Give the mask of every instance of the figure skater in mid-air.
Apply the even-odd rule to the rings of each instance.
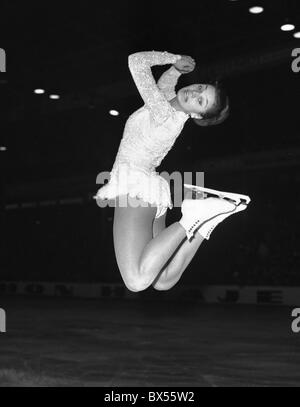
[[[116,158],[110,174],[110,181],[98,190],[95,199],[112,201],[114,208],[113,236],[116,258],[122,278],[127,288],[134,292],[142,291],[152,285],[156,290],[169,290],[177,283],[199,248],[204,239],[209,239],[214,228],[229,216],[246,209],[251,199],[247,196],[222,192],[189,185],[185,186],[205,194],[206,199],[184,199],[181,208],[182,216],[180,220],[166,227],[165,220],[167,209],[172,207],[169,183],[155,171],[174,143],[189,118],[196,120],[202,125],[212,125],[220,123],[228,116],[229,104],[227,96],[218,86],[195,84],[185,87],[175,93],[175,86],[181,74],[186,74],[194,70],[195,62],[193,58],[185,55],[177,55],[167,52],[150,51],[134,53],[128,57],[129,68],[139,92],[145,104],[128,118]],[[151,71],[151,66],[173,64],[156,83]],[[219,197],[207,197],[211,193]]]

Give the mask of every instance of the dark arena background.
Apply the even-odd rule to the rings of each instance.
[[[115,389],[125,387],[171,388],[224,387],[298,387],[300,375],[300,268],[299,224],[300,172],[300,85],[300,8],[298,0],[246,1],[215,0],[146,2],[142,1],[94,2],[28,2],[2,0],[1,5],[0,47],[2,59],[0,77],[0,348],[0,387],[99,387]],[[112,230],[114,208],[99,208],[93,198],[98,188],[96,178],[99,173],[111,170],[128,116],[143,104],[128,69],[128,54],[147,50],[168,51],[176,54],[191,55],[197,62],[195,72],[180,77],[179,86],[219,79],[227,90],[231,100],[231,116],[220,126],[203,128],[190,121],[157,171],[204,172],[206,187],[247,194],[253,199],[248,209],[217,228],[209,241],[205,241],[177,285],[169,291],[157,291],[152,287],[137,293],[128,290],[122,281],[115,258]],[[180,208],[173,208],[167,215],[168,225],[180,218]],[[156,79],[167,68],[155,66],[152,71]]]

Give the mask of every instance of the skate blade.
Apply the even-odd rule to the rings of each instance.
[[[222,199],[224,199],[232,201],[236,203],[237,204],[239,204],[244,201],[247,205],[251,202],[251,200],[249,196],[240,194],[232,193],[210,189],[193,185],[185,184],[184,183],[184,187],[190,189],[195,192],[198,193],[204,193],[217,196]]]

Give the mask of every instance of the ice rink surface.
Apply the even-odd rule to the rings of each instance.
[[[204,305],[196,301],[186,301],[105,299],[97,300],[15,297],[1,297],[0,306],[7,311],[7,333],[0,333],[0,386],[96,386],[100,387],[139,386],[179,387],[184,386],[208,387],[273,386],[300,386],[300,334],[294,334],[291,329],[291,307],[215,305]]]

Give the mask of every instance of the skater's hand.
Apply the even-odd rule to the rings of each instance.
[[[182,54],[181,59],[180,59],[173,65],[177,70],[183,74],[186,74],[192,72],[195,68],[196,64],[193,58],[189,56],[183,55]]]

